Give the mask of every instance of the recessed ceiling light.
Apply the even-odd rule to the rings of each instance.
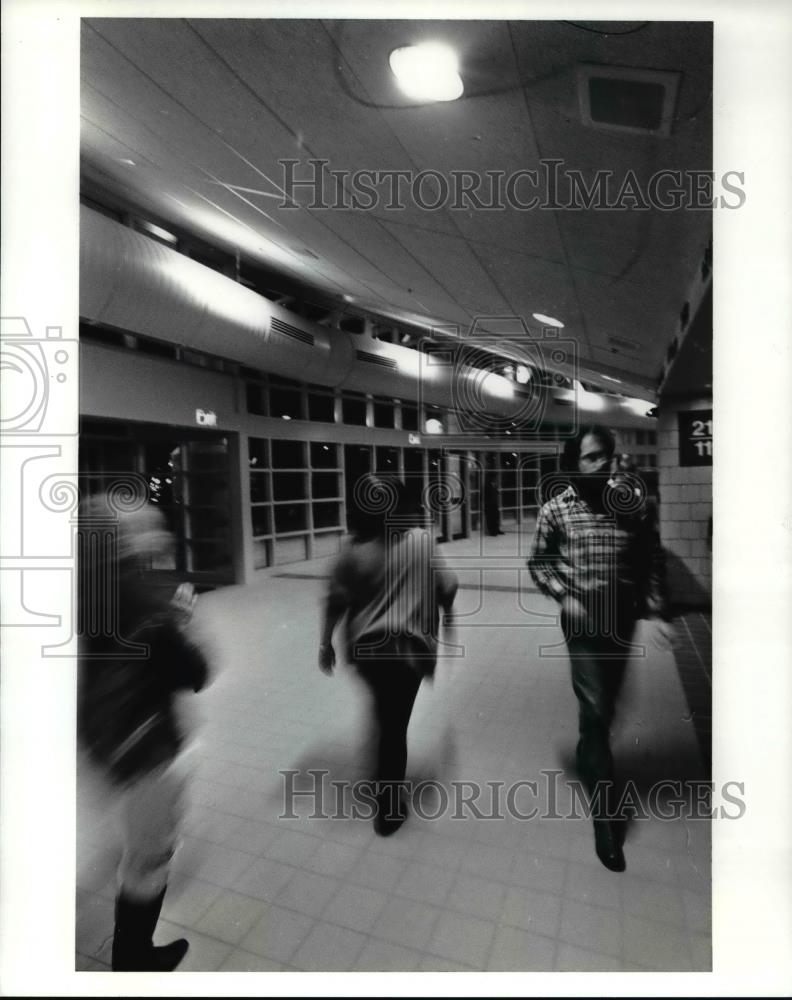
[[[404,93],[413,100],[442,101],[450,101],[458,99],[465,89],[458,72],[458,60],[453,50],[445,44],[434,42],[427,42],[394,50],[389,57],[390,66]]]
[[[557,328],[564,328],[564,323],[553,317],[538,313],[533,313],[532,315],[534,319],[546,326]]]

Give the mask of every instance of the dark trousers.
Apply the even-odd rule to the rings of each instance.
[[[407,730],[413,707],[422,678],[417,671],[400,659],[383,660],[359,664],[359,670],[372,695],[375,726],[376,757],[373,776],[378,802],[390,812],[399,808],[398,783],[404,781],[407,761]]]
[[[579,717],[579,737],[576,753],[576,764],[579,775],[591,795],[594,817],[614,816],[617,802],[617,792],[614,786],[614,765],[609,740],[610,730],[624,678],[630,642],[635,626],[634,616],[628,612],[621,612],[598,633],[592,628],[584,630],[584,634],[576,634],[562,613],[562,625],[570,657],[572,686],[578,701]]]

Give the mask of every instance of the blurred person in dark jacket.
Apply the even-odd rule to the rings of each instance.
[[[390,835],[403,823],[407,813],[399,791],[405,777],[407,757],[407,730],[412,710],[422,679],[433,675],[437,658],[440,609],[444,612],[447,628],[458,581],[435,548],[431,524],[409,505],[404,484],[395,478],[366,476],[356,485],[351,537],[335,561],[325,602],[319,658],[320,669],[331,674],[336,659],[331,637],[337,624],[346,617],[347,658],[354,664],[370,691],[376,724],[377,752],[374,777],[376,806],[375,831],[382,836]]]
[[[527,567],[539,589],[560,603],[562,628],[570,656],[572,683],[579,707],[579,739],[576,753],[577,769],[592,798],[596,853],[604,865],[615,872],[626,868],[620,836],[623,827],[615,813],[614,771],[609,735],[638,617],[666,622],[667,616],[664,588],[664,560],[653,510],[634,470],[620,467],[615,455],[615,438],[609,429],[595,425],[584,427],[566,443],[563,463],[567,487],[541,506]]]
[[[160,510],[150,505],[126,513],[105,494],[90,499],[80,512],[79,599],[81,638],[78,702],[78,735],[87,755],[113,787],[118,802],[123,848],[118,877],[112,957],[112,971],[170,971],[176,967],[189,949],[184,938],[160,948],[151,943],[165,894],[170,862],[176,848],[184,805],[187,777],[183,759],[185,736],[179,724],[176,701],[179,692],[200,692],[209,676],[204,656],[185,634],[197,600],[190,584],[164,589],[153,582],[151,565],[169,551],[173,543]]]

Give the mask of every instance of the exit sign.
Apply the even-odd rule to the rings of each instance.
[[[678,413],[679,447],[679,466],[712,466],[713,430],[712,409],[687,411]]]
[[[195,419],[198,426],[217,427],[217,417],[215,411],[200,409],[201,408],[195,410]]]

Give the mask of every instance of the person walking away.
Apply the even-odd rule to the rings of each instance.
[[[399,791],[405,779],[407,758],[407,728],[422,678],[433,676],[437,657],[440,608],[447,628],[457,588],[457,580],[435,548],[430,525],[419,525],[417,513],[408,506],[404,484],[395,479],[367,476],[358,483],[351,536],[334,564],[324,606],[319,661],[320,670],[331,674],[336,659],[331,637],[337,624],[346,617],[347,655],[371,692],[377,745],[374,779],[376,810],[374,825],[378,835],[389,836],[403,823],[407,812]]]

